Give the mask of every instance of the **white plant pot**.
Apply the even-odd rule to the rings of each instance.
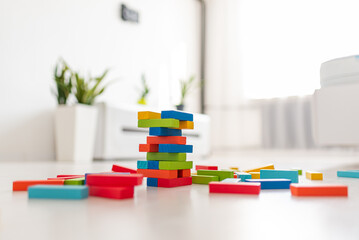
[[[97,116],[98,112],[96,107],[81,104],[77,104],[73,106],[58,106],[55,115],[55,125],[56,147],[56,157],[57,161],[78,162],[89,162],[93,161],[95,138],[97,123]]]

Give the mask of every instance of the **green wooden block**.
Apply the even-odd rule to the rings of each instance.
[[[163,161],[159,162],[159,169],[164,170],[176,170],[187,169],[191,169],[193,166],[193,162],[191,161]]]
[[[155,127],[160,127],[175,128],[179,128],[179,120],[175,119],[146,119],[142,120],[138,120],[138,127],[144,128]]]
[[[221,181],[227,178],[234,178],[234,173],[233,171],[219,170],[221,171],[215,170],[197,170],[197,175],[202,175],[217,176],[219,177],[219,181]]]
[[[85,177],[80,178],[68,179],[67,178],[64,182],[64,185],[84,185]]]
[[[147,155],[147,160],[150,161],[186,161],[186,153],[162,153],[152,152],[148,152]]]
[[[202,175],[192,175],[192,183],[195,184],[209,184],[209,182],[215,181],[219,181],[219,177],[218,176]]]

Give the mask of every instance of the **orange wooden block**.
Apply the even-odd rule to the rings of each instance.
[[[13,191],[27,191],[27,190],[29,186],[38,185],[64,185],[64,179],[57,179],[55,180],[24,180],[14,181],[13,184]]]
[[[269,170],[275,169],[273,164],[271,164],[269,165],[253,169],[250,169],[243,171],[248,173],[255,172],[260,172],[261,169],[271,169]]]
[[[159,113],[148,111],[141,111],[143,112],[138,112],[138,118],[139,120],[148,119],[161,119],[161,113]]]
[[[164,178],[168,179],[177,178],[178,176],[178,170],[163,170],[145,169],[138,169],[137,172],[141,174],[143,174],[144,177],[155,178]]]
[[[178,170],[178,178],[191,177],[191,170],[189,169],[185,169],[181,170]]]
[[[159,145],[157,144],[140,144],[139,147],[139,152],[158,152],[159,148]]]
[[[175,129],[194,129],[194,122],[192,121],[180,121],[179,123],[179,127]]]
[[[293,196],[348,196],[348,187],[344,185],[311,185],[295,184],[291,184],[290,186],[291,192]]]
[[[147,144],[180,144],[185,145],[186,143],[186,137],[178,136],[148,136],[147,139]]]

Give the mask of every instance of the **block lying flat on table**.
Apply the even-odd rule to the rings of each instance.
[[[151,161],[186,161],[186,153],[154,153],[148,152],[147,155],[147,160]]]
[[[319,172],[317,172],[307,171],[306,174],[306,178],[310,180],[323,180],[323,174]]]
[[[149,131],[149,135],[158,136],[182,136],[182,130],[180,129],[165,128],[159,127],[150,127]]]
[[[112,174],[117,175],[115,174],[119,175],[123,174],[121,175],[130,175],[130,173],[128,172],[100,172],[98,173],[85,173],[85,177],[84,184],[86,184],[86,180],[88,175],[95,174],[108,174],[106,175]]]
[[[147,119],[145,120],[138,120],[138,127],[146,128],[153,127],[160,127],[175,128],[179,128],[180,125],[179,120],[173,119]]]
[[[194,129],[194,122],[190,121],[180,121],[179,123],[179,127],[175,128],[178,129]]]
[[[81,177],[83,178],[68,179],[65,179],[64,184],[65,185],[84,185],[85,177]]]
[[[159,152],[159,145],[157,144],[140,144],[139,147],[139,152]]]
[[[172,144],[159,144],[158,152],[178,153],[192,153],[193,151],[193,146],[191,145]]]
[[[193,166],[193,162],[191,161],[160,161],[159,164],[159,169],[164,170],[176,170],[187,169],[191,169]]]
[[[133,198],[134,194],[134,186],[126,187],[116,187],[96,186],[90,186],[89,189],[89,194],[90,196],[94,196],[106,198],[116,199],[120,199]]]
[[[137,172],[141,174],[143,174],[144,177],[153,178],[165,178],[170,179],[179,177],[178,176],[178,171],[176,170],[162,170],[144,169],[138,169]]]
[[[252,177],[253,176],[249,173],[243,172],[236,172],[235,174],[237,175],[237,179],[238,178],[243,182],[245,182],[246,179],[251,179]]]
[[[178,178],[191,177],[191,170],[189,169],[180,169],[182,170],[177,170],[178,172]]]
[[[245,194],[254,194],[258,195],[260,192],[260,183],[232,183],[214,182],[210,182],[209,185],[209,192],[212,193],[226,193]]]
[[[188,113],[179,111],[172,110],[168,110],[166,111],[162,111],[161,113],[161,117],[162,119],[171,118],[180,120],[185,121],[193,121],[193,114]]]
[[[159,161],[137,161],[137,169],[159,169]]]
[[[186,177],[182,178],[166,179],[164,179],[158,178],[158,187],[163,187],[168,188],[177,187],[181,186],[192,185],[192,177]]]
[[[289,179],[293,182],[291,183],[298,183],[298,171],[296,170],[271,170],[263,169],[261,170],[260,171],[260,178],[263,179]],[[253,175],[252,178],[253,180]]]
[[[260,172],[250,172],[249,174],[251,175],[251,179],[260,179]]]
[[[344,185],[313,185],[295,184],[291,184],[290,187],[292,195],[297,196],[348,196],[348,187]]]
[[[220,182],[231,183],[237,183],[241,182],[241,180],[237,178],[238,179],[234,178],[227,178],[223,180]]]
[[[252,172],[260,172],[261,169],[274,169],[274,165],[273,164],[269,164],[271,165],[268,165],[257,168],[247,170],[243,171],[249,173]]]
[[[161,119],[161,114],[159,113],[148,111],[140,111],[142,112],[138,112],[138,120],[151,119]]]
[[[13,191],[27,191],[29,186],[38,185],[45,185],[43,184],[50,185],[64,185],[64,179],[57,179],[55,180],[24,180],[14,181],[13,184]]]
[[[113,164],[112,169],[113,172],[117,172],[130,173],[137,173],[137,171],[131,168],[124,167],[119,165]]]
[[[186,143],[186,137],[180,136],[148,136],[147,139],[147,144],[178,144],[185,145]]]
[[[196,165],[196,170],[218,170],[218,166],[212,166],[200,165]]]
[[[88,174],[86,178],[86,184],[90,186],[110,186],[115,187],[142,185],[143,175],[141,174],[128,174],[130,175],[124,174]]]
[[[247,179],[244,181],[249,182],[254,182],[261,183],[261,189],[288,189],[290,188],[291,180],[287,179]]]
[[[31,199],[35,198],[38,199],[83,199],[88,197],[88,192],[89,194],[88,187],[86,186],[75,186],[43,185],[35,185],[37,186],[32,186],[28,188],[28,197]]]
[[[208,184],[213,181],[219,181],[219,177],[217,176],[201,175],[192,175],[192,183],[195,184]]]
[[[234,171],[229,171],[221,170],[223,171],[213,170],[197,170],[197,175],[204,175],[217,176],[219,177],[219,181],[221,181],[227,178],[233,178]]]
[[[346,171],[337,171],[337,176],[339,177],[354,178],[359,178],[359,170],[348,170]]]
[[[239,168],[237,167],[229,167],[230,170],[239,171]]]

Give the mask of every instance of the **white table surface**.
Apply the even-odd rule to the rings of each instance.
[[[340,169],[359,169],[359,156],[355,154],[325,154],[319,153],[303,154],[295,152],[269,154],[247,153],[221,154],[206,160],[196,161],[195,164],[217,164],[222,168],[238,166],[242,169],[250,168],[273,162],[277,168],[300,168],[304,170],[316,170],[324,172],[324,181],[315,181],[315,183],[334,183],[349,185],[349,197],[307,197],[303,198],[292,197],[289,190],[262,190],[259,196],[228,194],[208,194],[208,185],[195,185],[168,189],[162,188],[148,188],[144,185],[136,187],[134,199],[115,200],[93,197],[83,200],[48,200],[28,199],[27,192],[12,192],[12,180],[43,179],[61,174],[81,174],[87,172],[109,171],[114,162],[95,162],[91,164],[78,164],[47,162],[17,163],[0,163],[0,239],[110,239],[233,239],[359,239],[359,179],[337,178],[336,171]],[[136,167],[135,161],[117,161],[115,163],[130,167]],[[300,182],[311,182],[301,177]]]

